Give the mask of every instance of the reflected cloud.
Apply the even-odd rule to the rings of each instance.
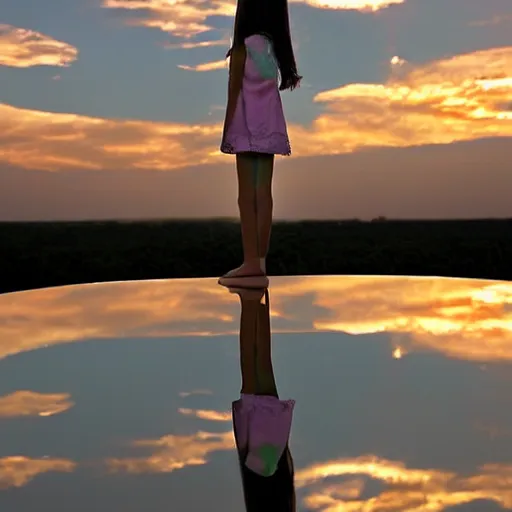
[[[0,458],[0,489],[5,489],[13,487],[22,487],[26,485],[37,476],[44,473],[53,472],[62,472],[69,473],[75,470],[76,463],[66,459],[46,458],[38,459],[34,459],[22,456],[12,456],[8,457]]]
[[[510,485],[512,474],[512,466],[503,464],[488,464],[481,467],[474,475],[464,476],[448,471],[429,469],[409,469],[401,462],[386,460],[371,455],[350,459],[342,459],[316,464],[296,472],[296,486],[301,487],[315,486],[304,499],[305,505],[313,510],[328,512],[342,511],[347,512],[401,512],[439,512],[454,506],[466,504],[476,500],[491,500],[507,508],[512,508],[512,491]],[[364,480],[360,479],[338,484],[322,483],[327,479],[357,475],[364,476],[384,483],[386,487],[381,493],[365,500],[361,498],[364,488]]]
[[[21,390],[5,396],[0,396],[0,418],[12,418],[28,416],[32,416],[49,417],[66,411],[74,406],[74,402],[70,399],[71,395],[67,393],[55,394],[43,394],[25,390]]]
[[[390,333],[390,356],[399,347],[401,355],[420,350],[436,351],[448,357],[481,362],[512,361],[512,283],[469,279],[348,276],[272,278],[272,302],[273,332],[345,332],[353,334]],[[0,358],[57,344],[102,338],[234,335],[238,332],[237,305],[233,298],[218,288],[215,279],[185,279],[181,280],[112,283],[74,286],[9,294],[0,297]]]
[[[399,347],[402,355],[407,352],[426,349],[439,352],[449,357],[475,361],[512,361],[512,314],[505,305],[512,304],[512,283],[458,279],[428,278],[335,278],[317,283],[315,302],[316,307],[322,308],[327,312],[312,319],[312,328],[316,331],[339,331],[357,335],[384,332],[389,332],[392,336],[403,335]],[[276,317],[282,317],[286,325],[286,319],[292,320],[285,301],[278,306],[274,300]],[[308,283],[302,294],[312,290]],[[295,293],[299,293],[300,284]]]
[[[232,416],[230,412],[224,412],[212,410],[193,409],[181,408],[177,410],[181,414],[187,416],[192,416],[201,419],[212,421],[228,422],[232,420]]]
[[[137,474],[142,473],[170,473],[188,466],[206,465],[208,456],[213,452],[234,449],[233,435],[232,431],[221,433],[200,432],[190,435],[169,435],[153,440],[139,440],[132,443],[132,447],[148,449],[153,452],[149,457],[129,458],[114,458],[106,460],[106,465],[111,472],[124,472]]]
[[[234,316],[226,308],[227,300],[221,300],[222,292],[214,286],[215,280],[180,279],[178,280],[94,284],[45,289],[11,294],[0,295],[0,359],[17,353],[47,347],[57,343],[67,343],[88,339],[127,337],[183,335],[209,336],[215,334],[219,322],[234,323]]]
[[[36,66],[59,66],[64,67],[68,66],[76,60],[78,56],[78,49],[67,43],[59,41],[39,32],[27,29],[20,28],[5,24],[0,24],[0,65],[13,67],[24,68]]]

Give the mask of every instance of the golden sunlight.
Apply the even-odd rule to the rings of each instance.
[[[394,359],[401,359],[404,355],[403,350],[399,347],[398,347],[394,349],[392,354]]]

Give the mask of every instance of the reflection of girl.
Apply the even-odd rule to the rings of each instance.
[[[239,294],[241,300],[240,355],[242,378],[241,398],[232,404],[233,422],[247,512],[273,510],[281,512],[295,512],[294,472],[293,461],[288,444],[295,401],[291,400],[280,400],[276,388],[271,359],[271,339],[268,289],[264,291],[239,289],[231,291]],[[263,295],[266,300],[262,303]]]
[[[233,45],[228,54],[230,61],[228,99],[221,148],[222,153],[235,154],[238,179],[238,194],[244,256],[244,262],[240,267],[225,274],[224,278],[266,275],[265,260],[268,249],[272,220],[272,182],[274,155],[287,155],[291,152],[279,90],[294,89],[299,83],[301,78],[298,74],[290,34],[287,0],[238,0],[235,20]]]

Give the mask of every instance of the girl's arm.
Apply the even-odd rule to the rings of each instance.
[[[231,53],[229,71],[228,100],[226,112],[225,127],[226,131],[233,119],[238,99],[242,86],[246,57],[246,49],[244,44],[242,46],[234,48]]]

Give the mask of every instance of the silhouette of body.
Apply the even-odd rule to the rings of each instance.
[[[247,512],[270,510],[281,512],[295,512],[295,497],[293,460],[288,446],[295,400],[279,400],[272,364],[271,348],[270,310],[268,290],[231,289],[230,291],[239,295],[241,303],[240,340],[240,358],[242,382],[240,399],[232,402],[232,411],[234,430]]]

